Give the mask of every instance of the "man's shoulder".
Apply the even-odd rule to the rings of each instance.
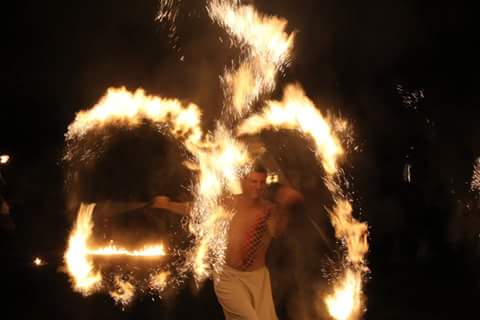
[[[275,207],[275,203],[271,201],[266,199],[262,199],[261,205],[263,209],[269,210],[273,209]]]

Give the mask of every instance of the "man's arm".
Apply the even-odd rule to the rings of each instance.
[[[277,191],[274,198],[274,204],[272,208],[272,219],[270,219],[269,227],[271,235],[274,237],[276,237],[283,233],[286,229],[288,224],[290,214],[294,206],[304,201],[303,195],[298,191],[291,187],[285,186],[281,186]]]
[[[153,208],[164,209],[180,215],[185,216],[189,215],[192,207],[192,203],[190,202],[175,202],[171,201],[168,197],[164,196],[157,196],[152,199],[150,207]]]

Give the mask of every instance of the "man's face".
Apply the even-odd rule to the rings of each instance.
[[[242,184],[242,190],[244,195],[251,199],[255,200],[260,198],[265,188],[266,178],[267,174],[260,172],[251,172],[243,179]]]

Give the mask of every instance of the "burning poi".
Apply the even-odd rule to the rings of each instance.
[[[141,88],[132,93],[124,88],[110,88],[95,106],[88,110],[79,112],[66,133],[67,147],[64,160],[70,161],[77,156],[91,160],[98,156],[95,149],[80,155],[75,153],[74,145],[81,144],[86,134],[113,125],[134,128],[146,120],[159,124],[181,143],[189,153],[190,157],[186,163],[188,168],[197,172],[198,180],[193,189],[194,201],[191,210],[188,228],[194,239],[182,270],[191,271],[198,283],[222,270],[225,260],[226,239],[231,213],[222,206],[220,198],[240,192],[240,179],[249,172],[255,160],[248,150],[248,146],[238,137],[258,134],[265,130],[292,130],[298,132],[312,145],[317,159],[325,171],[325,183],[333,198],[335,205],[328,211],[336,236],[346,248],[343,270],[329,295],[321,298],[326,305],[332,317],[339,320],[356,319],[360,317],[364,308],[363,289],[364,276],[368,271],[365,259],[368,248],[367,238],[368,230],[367,225],[353,218],[351,201],[341,187],[342,174],[339,163],[345,151],[333,128],[344,127],[346,122],[340,119],[327,119],[307,96],[299,84],[290,84],[285,87],[282,101],[263,101],[264,97],[275,90],[277,74],[288,67],[294,42],[294,33],[286,32],[287,22],[284,18],[260,14],[252,5],[245,5],[235,0],[209,0],[205,6],[212,21],[221,26],[231,38],[231,43],[240,49],[242,58],[225,71],[222,80],[225,96],[223,108],[224,117],[213,132],[204,133],[201,126],[201,108],[192,103],[185,104],[176,99],[164,98],[147,94]],[[66,268],[72,279],[74,289],[86,295],[102,288],[102,271],[96,268],[92,259],[95,255],[110,257],[116,255],[135,256],[147,259],[160,259],[175,248],[164,248],[163,243],[157,243],[132,251],[115,247],[97,247],[92,242],[94,204],[82,204],[79,209],[75,225],[72,230],[65,255]],[[136,293],[135,284],[114,274],[115,286],[119,289],[110,293],[117,302],[128,304]],[[150,282],[155,288],[164,289],[170,275],[166,270],[151,275]],[[163,0],[162,9],[175,11],[173,1]],[[264,106],[258,113],[253,113],[252,106],[259,101]],[[239,120],[235,127],[229,126],[229,119]],[[171,17],[168,12],[160,12],[158,17]],[[314,299],[313,304],[320,303]]]

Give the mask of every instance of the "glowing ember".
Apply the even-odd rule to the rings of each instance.
[[[8,155],[1,155],[0,158],[0,164],[7,164],[9,162],[10,158],[10,156]]]
[[[472,191],[480,191],[480,157],[476,162],[474,166],[474,170],[472,179],[471,186]]]
[[[38,257],[36,257],[33,262],[34,265],[38,267],[44,266],[46,263],[45,261]]]

